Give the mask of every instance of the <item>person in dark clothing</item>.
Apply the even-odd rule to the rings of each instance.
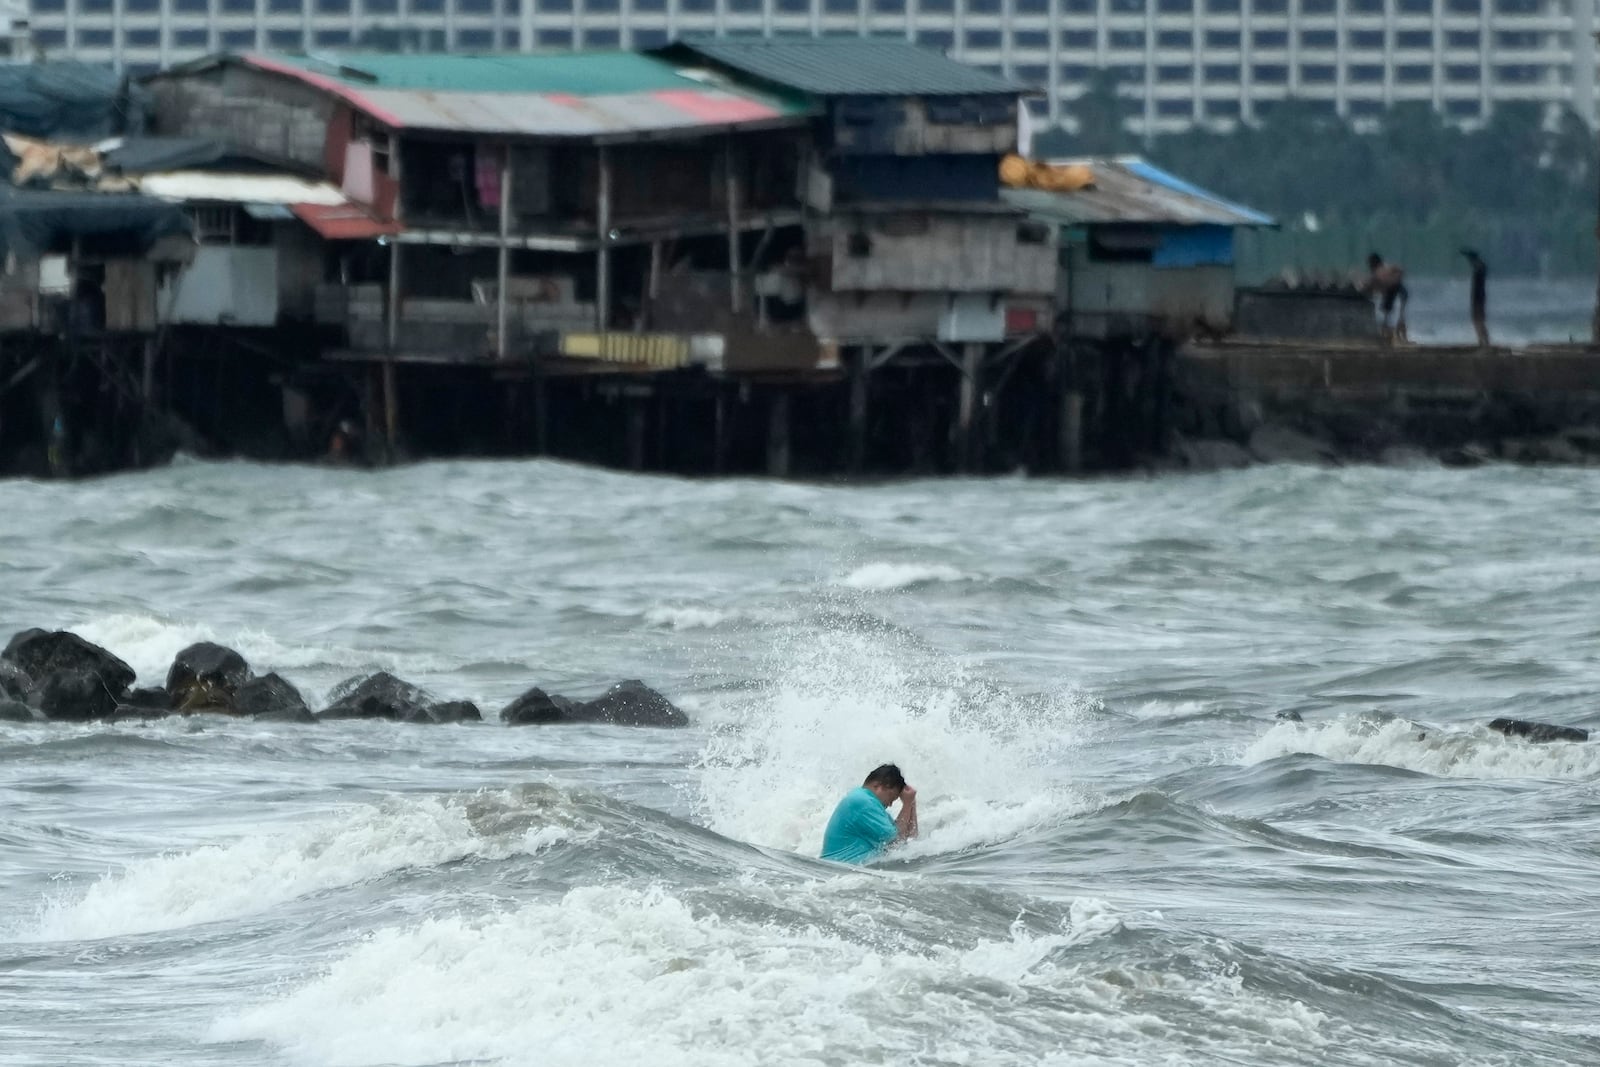
[[[1470,313],[1479,348],[1489,348],[1491,343],[1486,321],[1486,291],[1487,265],[1475,250],[1462,249],[1462,254],[1467,258],[1471,268],[1470,299]]]
[[[1375,252],[1368,256],[1369,278],[1362,288],[1365,292],[1377,296],[1383,316],[1382,335],[1386,341],[1407,341],[1406,312],[1409,294],[1404,282],[1404,271],[1399,265],[1386,262]],[[1398,302],[1398,312],[1393,328],[1390,324],[1391,315],[1395,314]]]

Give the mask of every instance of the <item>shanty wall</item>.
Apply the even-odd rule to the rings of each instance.
[[[1185,267],[1166,267],[1147,262],[1102,262],[1091,259],[1086,245],[1072,244],[1063,249],[1065,261],[1060,280],[1058,307],[1070,315],[1072,332],[1086,336],[1108,336],[1123,332],[1141,333],[1151,328],[1187,337],[1197,322],[1222,330],[1230,321],[1233,309],[1234,271],[1231,265],[1207,264]]]
[[[849,97],[836,100],[829,115],[832,146],[838,154],[877,155],[912,155],[961,153],[1001,155],[1016,150],[1018,98],[1011,96],[940,96],[927,98]]]
[[[1056,253],[1047,231],[1011,214],[952,215],[910,214],[843,216],[808,230],[808,250],[814,266],[827,276],[823,287],[836,291],[900,291],[1052,293],[1056,284]]]
[[[163,135],[212,137],[226,140],[267,157],[320,169],[324,162],[327,127],[333,103],[320,91],[274,74],[233,64],[202,72],[157,78],[147,84],[154,98],[154,132]]]

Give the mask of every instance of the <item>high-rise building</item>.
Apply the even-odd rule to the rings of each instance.
[[[1595,123],[1595,0],[31,0],[32,34],[45,53],[139,69],[163,66],[215,50],[338,51],[366,44],[463,51],[652,47],[681,34],[760,34],[878,35],[904,37],[1041,88],[1034,113],[1051,123],[1070,119],[1070,104],[1096,68],[1113,67],[1141,101],[1134,125],[1149,131],[1179,130],[1197,122],[1224,124],[1260,116],[1277,101],[1295,96],[1356,120],[1402,101],[1425,101],[1455,121],[1480,122],[1499,103],[1518,99],[1568,107]]]

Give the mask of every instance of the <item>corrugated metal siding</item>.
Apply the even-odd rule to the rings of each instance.
[[[359,98],[397,128],[506,135],[558,137],[582,137],[631,132],[645,132],[764,122],[782,118],[787,113],[770,103],[714,89],[578,97],[550,94],[442,92],[436,91],[379,89],[362,91]]]
[[[1017,95],[1027,91],[1026,87],[986,71],[949,59],[940,53],[902,41],[868,38],[779,37],[762,39],[688,37],[665,50],[668,55],[687,52],[767,82],[823,97],[852,96]]]

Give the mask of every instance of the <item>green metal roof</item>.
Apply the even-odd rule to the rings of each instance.
[[[315,56],[273,55],[260,58],[359,88],[450,91],[457,92],[560,93],[582,96],[594,96],[692,88],[700,84],[682,75],[673,64],[649,56],[625,52],[469,55],[441,54],[319,53]]]
[[[902,40],[857,37],[841,38],[799,37],[687,37],[662,50],[669,55],[688,53],[751,77],[816,96],[1016,95],[1029,91],[1023,85]]]

